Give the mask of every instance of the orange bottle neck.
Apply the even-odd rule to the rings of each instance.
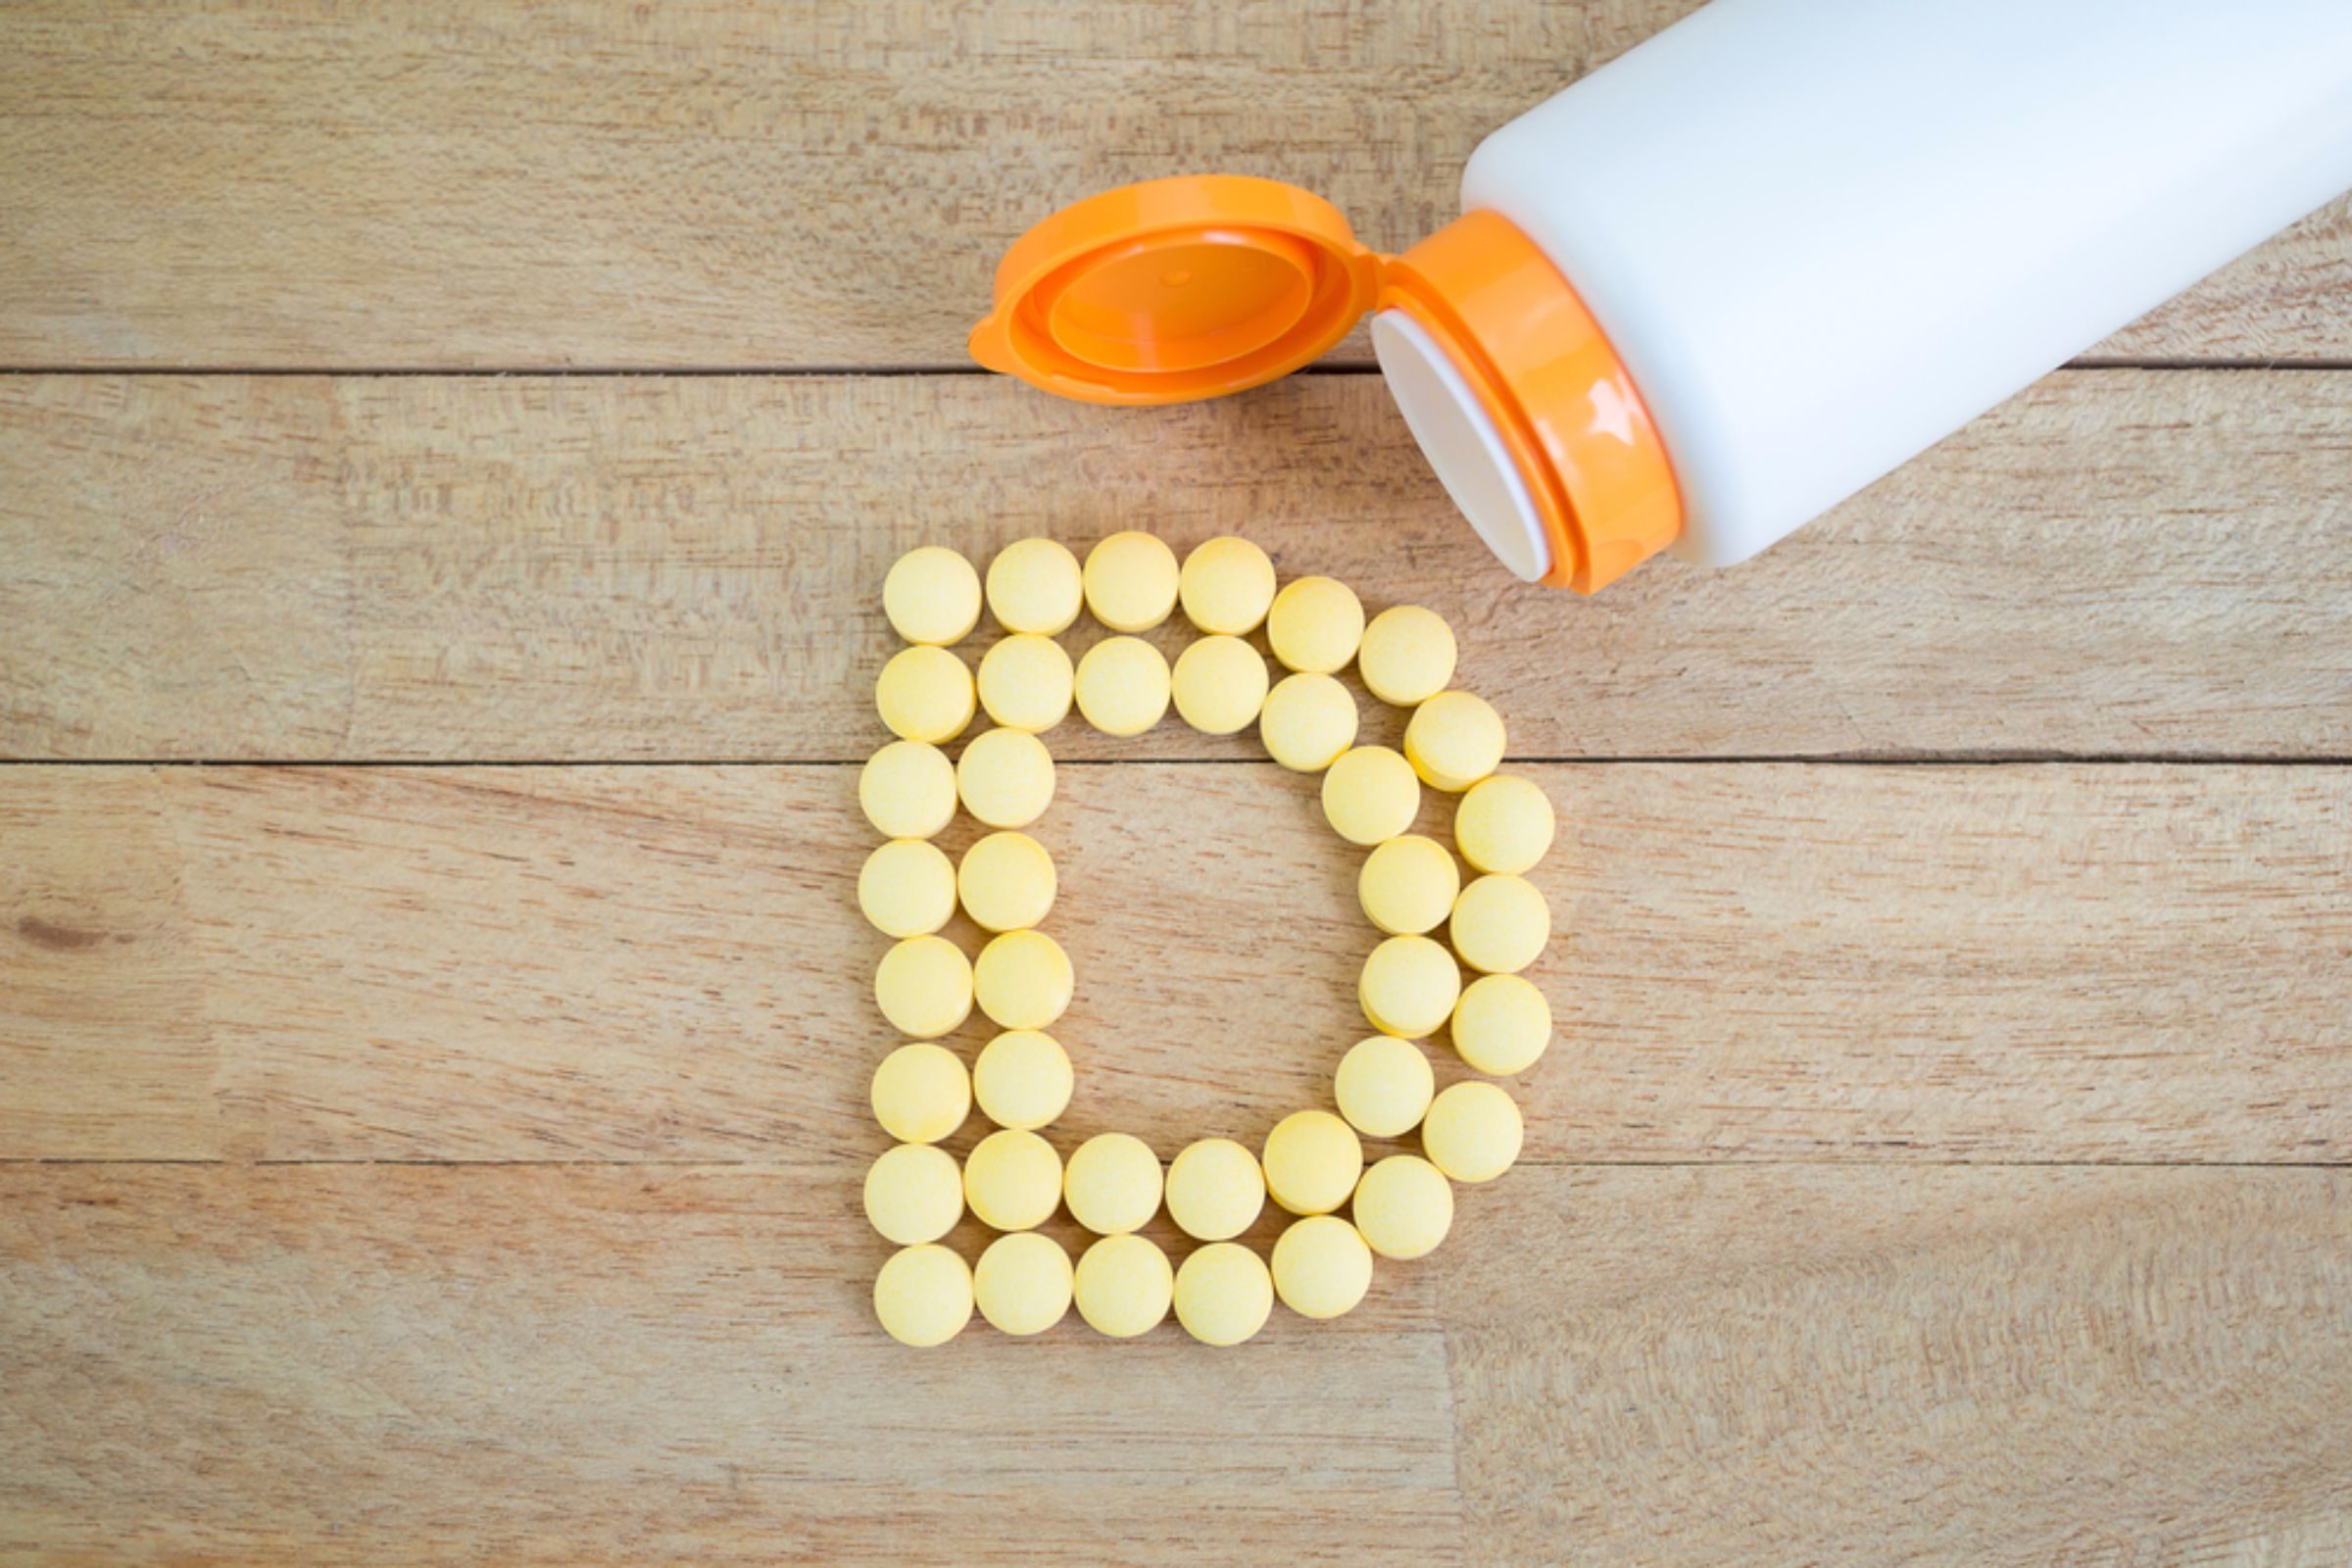
[[[1590,594],[1673,543],[1683,530],[1683,506],[1662,440],[1631,376],[1567,280],[1521,230],[1496,214],[1479,210],[1448,224],[1381,267],[1377,308],[1397,310],[1428,333],[1471,388],[1515,466],[1550,545],[1546,582]]]

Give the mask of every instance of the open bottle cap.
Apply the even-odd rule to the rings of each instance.
[[[1022,235],[996,269],[993,309],[971,333],[968,347],[975,361],[1061,396],[1101,404],[1152,406],[1234,393],[1277,378],[1314,360],[1340,341],[1374,302],[1380,259],[1356,241],[1346,219],[1329,202],[1298,187],[1249,175],[1196,175],[1153,180],[1102,192],[1052,215]]]
[[[1372,311],[1374,347],[1403,416],[1456,505],[1514,574],[1590,593],[1670,544],[1683,528],[1682,503],[1661,440],[1630,376],[1580,297],[1541,248],[1497,213],[1474,210],[1395,258],[1359,244],[1343,215],[1322,197],[1282,182],[1250,176],[1202,175],[1157,179],[1102,192],[1051,215],[1016,240],[995,272],[992,308],[968,338],[976,362],[1065,398],[1106,405],[1163,405],[1210,398],[1261,385],[1316,360]]]

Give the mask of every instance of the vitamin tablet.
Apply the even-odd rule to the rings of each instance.
[[[1206,541],[1188,555],[1180,575],[1180,597],[1187,618],[1203,633],[1243,636],[1255,629],[1266,617],[1275,595],[1276,575],[1272,563],[1256,545],[1235,536],[1223,536]]]
[[[1180,570],[1172,550],[1158,538],[1137,530],[1111,534],[1091,549],[1082,571],[1085,603],[1100,622],[1114,631],[1130,633],[1151,629],[1167,619],[1178,598]]]
[[[1044,745],[1032,734],[1013,728],[997,728],[984,732],[966,746],[956,764],[958,794],[967,810],[982,823],[997,828],[1025,827],[1042,816],[1052,801],[1055,785],[1054,763]]]
[[[1278,1123],[1265,1141],[1262,1167],[1267,1189],[1278,1204],[1296,1214],[1326,1214],[1346,1202],[1360,1174],[1362,1163],[1361,1146],[1353,1130],[1338,1116],[1323,1110],[1295,1112]]]
[[[885,954],[877,969],[874,994],[884,1017],[902,1033],[915,1040],[932,1040],[956,1029],[969,1015],[975,995],[972,966],[958,947],[941,936],[929,935],[899,941]]]
[[[1034,930],[1015,930],[996,936],[984,947],[973,968],[974,995],[983,1012],[1003,1029],[1046,1029],[1063,1014],[1072,999],[1075,978],[1067,956],[1054,939]]]
[[[1382,1159],[1366,1171],[1355,1192],[1350,1210],[1355,1227],[1373,1252],[1395,1260],[1411,1260],[1428,1254],[1443,1241],[1449,1229],[1455,1207],[1450,1185],[1437,1167],[1419,1156],[1399,1154]]]
[[[1007,547],[994,558],[987,572],[986,595],[990,611],[1007,631],[1053,637],[1076,621],[1082,599],[1082,572],[1076,558],[1060,543],[1042,538],[1026,538]]]
[[[1004,1129],[982,1138],[966,1158],[962,1174],[964,1198],[974,1215],[984,1224],[1001,1231],[1021,1231],[1035,1228],[1052,1216],[1060,1200],[1061,1162],[1054,1148],[1034,1132]]]
[[[1410,1039],[1425,1038],[1447,1020],[1459,997],[1460,974],[1452,956],[1443,946],[1424,936],[1392,936],[1377,946],[1367,959],[1359,979],[1359,1003],[1367,1019],[1378,1031]]]
[[[956,801],[954,767],[943,751],[927,743],[901,740],[890,743],[872,756],[861,769],[858,788],[859,805],[869,823],[888,839],[928,839],[943,829],[954,816]]]
[[[1322,782],[1321,803],[1325,817],[1341,837],[1355,845],[1377,845],[1409,831],[1420,808],[1420,786],[1416,775],[1400,754],[1382,746],[1353,746],[1331,764]]]
[[[1177,711],[1187,724],[1203,733],[1222,735],[1237,733],[1258,720],[1269,689],[1269,675],[1263,656],[1238,637],[1204,636],[1189,644],[1177,658],[1172,674],[1172,695]]]
[[[1422,1120],[1434,1093],[1434,1073],[1425,1055],[1414,1042],[1387,1035],[1377,1035],[1359,1042],[1343,1058],[1335,1077],[1336,1096],[1341,1113],[1358,1132],[1368,1137],[1396,1138],[1409,1131]]]
[[[968,848],[956,875],[957,894],[967,914],[985,930],[1000,932],[1031,928],[1043,922],[1057,895],[1057,875],[1050,855],[1036,840],[1019,832],[1004,831],[987,835]]]
[[[971,1271],[958,1254],[936,1244],[906,1248],[887,1260],[877,1276],[874,1293],[875,1312],[886,1332],[901,1343],[920,1349],[952,1340],[969,1322],[974,1300]]]
[[[1131,1338],[1148,1332],[1166,1317],[1173,1299],[1173,1270],[1164,1252],[1153,1243],[1135,1234],[1100,1238],[1083,1252],[1075,1271],[1074,1298],[1082,1318],[1101,1333],[1113,1338]]]
[[[1299,672],[1284,678],[1268,693],[1259,721],[1261,738],[1271,759],[1294,771],[1314,772],[1329,766],[1354,743],[1358,718],[1353,697],[1332,675]]]
[[[1453,1047],[1464,1061],[1483,1074],[1507,1075],[1524,1071],[1544,1054],[1552,1035],[1552,1019],[1547,1002],[1535,986],[1516,974],[1489,974],[1474,981],[1464,989],[1452,1016],[1450,1031]]]
[[[1130,636],[1115,636],[1095,645],[1079,661],[1075,680],[1076,703],[1084,718],[1099,731],[1116,737],[1132,737],[1152,729],[1165,713],[1171,695],[1171,673],[1163,656],[1152,645]]]
[[[1464,859],[1481,872],[1518,875],[1532,869],[1549,849],[1555,833],[1555,815],[1549,800],[1532,780],[1512,775],[1493,775],[1470,788],[1457,805],[1454,826],[1455,841]]]
[[[1000,1033],[984,1047],[972,1070],[973,1095],[984,1114],[1002,1127],[1031,1131],[1050,1124],[1065,1110],[1073,1091],[1074,1075],[1065,1051],[1052,1036],[1031,1029]]]
[[[1421,935],[1435,929],[1449,917],[1460,889],[1459,872],[1450,855],[1435,841],[1419,835],[1400,835],[1375,847],[1358,872],[1358,903],[1374,925],[1388,935]]]
[[[1259,1332],[1269,1318],[1274,1298],[1272,1278],[1266,1263],[1245,1246],[1223,1241],[1193,1251],[1177,1271],[1174,1284],[1174,1310],[1180,1324],[1196,1340],[1213,1347],[1228,1347],[1244,1343]]]
[[[935,1241],[949,1233],[963,1214],[962,1181],[952,1156],[932,1144],[901,1144],[884,1152],[869,1169],[863,1187],[864,1209],[875,1229],[895,1244],[906,1246]]]
[[[1329,577],[1310,576],[1292,581],[1274,598],[1267,619],[1268,639],[1278,661],[1295,671],[1330,674],[1344,668],[1355,658],[1365,626],[1362,605],[1350,588]]]
[[[1334,1215],[1322,1214],[1300,1219],[1285,1230],[1273,1249],[1272,1279],[1282,1301],[1296,1312],[1311,1319],[1333,1319],[1354,1308],[1367,1293],[1373,1269],[1372,1252],[1353,1225]]]
[[[981,658],[977,678],[978,700],[995,724],[1039,734],[1054,728],[1066,717],[1074,698],[1074,670],[1068,655],[1053,638],[1024,633],[1004,636]]]
[[[1463,888],[1450,916],[1449,935],[1456,954],[1471,968],[1488,973],[1516,973],[1540,956],[1550,934],[1549,911],[1541,892],[1520,876],[1490,875],[1476,878]]]
[[[1073,1297],[1073,1265],[1065,1250],[1052,1238],[1030,1230],[999,1236],[983,1252],[974,1272],[973,1290],[977,1307],[986,1321],[1004,1333],[1019,1337],[1033,1336],[1054,1327],[1067,1312]]]
[[[902,839],[883,844],[868,856],[858,876],[858,897],[860,909],[875,928],[897,939],[937,933],[953,914],[956,903],[956,872],[945,854],[925,839]]]
[[[1447,690],[1416,707],[1406,726],[1403,745],[1405,755],[1425,783],[1448,793],[1461,793],[1491,774],[1502,760],[1507,739],[1501,718],[1487,701],[1467,692]]]
[[[877,1121],[895,1138],[911,1145],[933,1144],[955,1132],[966,1118],[971,1104],[971,1082],[959,1057],[937,1044],[915,1043],[900,1047],[883,1059],[871,1080],[870,1102]]]
[[[977,623],[981,606],[981,588],[977,572],[965,558],[950,548],[926,545],[902,556],[886,575],[883,604],[890,623],[908,644],[951,645],[968,634]]]
[[[903,739],[938,744],[959,735],[973,717],[976,702],[971,671],[956,654],[944,648],[924,645],[903,649],[886,663],[875,688],[877,710],[888,728]]]
[[[1165,1177],[1165,1199],[1170,1217],[1183,1232],[1204,1242],[1222,1242],[1243,1234],[1259,1217],[1266,1195],[1264,1178],[1256,1157],[1245,1147],[1229,1139],[1207,1139],[1187,1146],[1170,1164]]]
[[[1523,1139],[1523,1122],[1516,1104],[1502,1089],[1488,1081],[1466,1081],[1452,1085],[1436,1097],[1421,1129],[1424,1149],[1430,1160],[1448,1177],[1457,1182],[1480,1183],[1498,1177],[1516,1160]]]
[[[1432,611],[1416,606],[1396,606],[1383,612],[1365,627],[1358,653],[1358,669],[1368,689],[1383,702],[1399,707],[1413,707],[1445,690],[1454,671],[1457,650],[1454,635],[1446,621]]]
[[[1162,1173],[1159,1161],[1148,1145],[1129,1135],[1113,1133],[1091,1138],[1074,1150],[1064,1168],[1064,1199],[1071,1215],[1082,1226],[1101,1235],[1114,1235],[1139,1230],[1158,1209],[1162,1192]]]

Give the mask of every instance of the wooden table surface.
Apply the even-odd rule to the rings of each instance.
[[[2352,1552],[2352,205],[2315,215],[1743,569],[1652,564],[1593,602],[1506,588],[1422,468],[1353,338],[1316,372],[1221,404],[1150,413],[1079,409],[970,370],[960,348],[998,252],[1049,207],[1130,177],[1223,168],[1322,189],[1386,248],[1448,218],[1458,165],[1480,134],[1690,9],[1689,0],[1192,4],[156,5],[60,0],[0,11],[0,1560],[37,1562],[803,1561],[2342,1564]],[[866,993],[881,944],[853,907],[883,568],[915,541],[1088,540],[1121,527],[1258,538],[1282,565],[1442,609],[1567,827],[1542,877],[1563,932],[1538,969],[1563,1037],[1525,1084],[1527,1159],[1463,1200],[1454,1238],[1332,1325],[1282,1314],[1243,1350],[1057,1331],[906,1353],[871,1323],[865,1078],[889,1041]],[[1062,862],[1080,1090],[1056,1135],[1243,1136],[1328,1092],[1365,936],[1308,783],[1172,723],[1123,749],[1061,730],[1063,799],[1041,832]]]

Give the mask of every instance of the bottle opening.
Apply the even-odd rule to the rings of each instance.
[[[1393,309],[1376,313],[1370,332],[1383,374],[1407,425],[1452,502],[1507,569],[1523,581],[1541,581],[1551,568],[1551,543],[1530,488],[1477,395],[1438,343],[1411,317]]]

